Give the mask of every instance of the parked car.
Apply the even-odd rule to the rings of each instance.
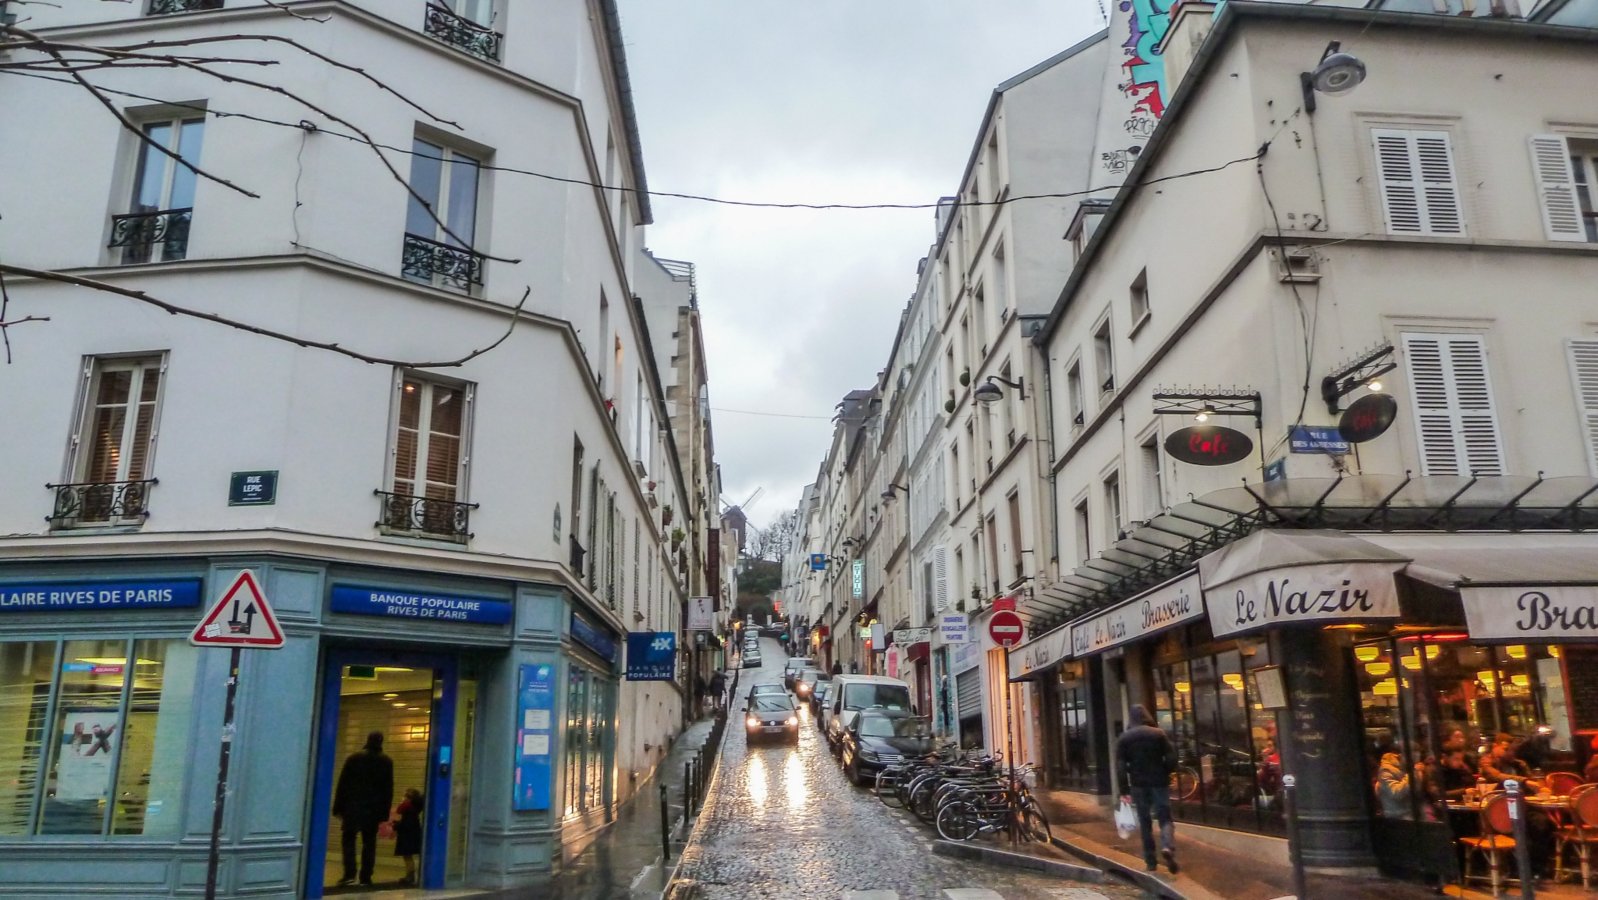
[[[763,664],[761,656],[757,651],[748,651],[743,655],[742,662],[742,668],[760,668]]]
[[[841,735],[840,759],[851,782],[858,785],[886,766],[899,764],[907,758],[924,756],[933,751],[933,738],[929,720],[905,712],[872,707],[860,711],[851,725]]]
[[[814,667],[814,659],[807,657],[789,657],[784,665],[783,682],[786,689],[793,690],[795,680],[802,670]]]
[[[836,752],[840,744],[843,731],[849,727],[860,710],[872,707],[879,707],[909,713],[913,711],[908,684],[900,680],[881,676],[847,674],[837,676],[832,680],[833,688],[824,711],[824,732],[831,747]]]
[[[779,684],[766,683],[753,685],[748,692],[746,700],[746,704],[752,704],[757,695],[786,695],[787,692]]]
[[[813,719],[819,731],[822,726],[822,712],[834,683],[830,681],[822,681],[817,683],[810,699],[810,707]]]
[[[814,668],[806,668],[801,671],[794,681],[794,690],[796,698],[801,704],[808,704],[817,685],[830,679],[831,675]]]
[[[750,743],[766,738],[780,738],[798,744],[798,710],[792,698],[786,694],[763,693],[751,697],[745,712],[746,737]]]

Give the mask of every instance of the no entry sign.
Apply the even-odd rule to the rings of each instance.
[[[1020,644],[1024,638],[1024,623],[1018,614],[1012,611],[1001,610],[993,614],[989,622],[989,630],[990,636],[995,643],[1002,647],[1008,648]]]

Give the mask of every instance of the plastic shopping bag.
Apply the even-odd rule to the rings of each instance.
[[[1119,837],[1124,840],[1130,838],[1135,832],[1137,828],[1137,817],[1129,798],[1123,797],[1115,810],[1114,819]]]

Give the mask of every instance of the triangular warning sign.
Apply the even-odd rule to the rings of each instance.
[[[190,643],[201,646],[273,649],[284,645],[284,634],[252,570],[244,569],[210,608],[190,636]]]

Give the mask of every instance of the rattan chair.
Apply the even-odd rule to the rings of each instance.
[[[1499,895],[1508,879],[1504,875],[1503,869],[1513,855],[1517,845],[1513,835],[1513,822],[1510,815],[1510,799],[1506,793],[1500,791],[1489,794],[1483,801],[1479,812],[1480,835],[1459,837],[1458,841],[1464,849],[1464,864],[1461,871],[1460,886],[1462,895],[1469,880],[1489,880],[1494,897]],[[1477,855],[1486,856],[1490,871],[1487,876],[1472,875],[1472,862]]]
[[[1591,889],[1593,847],[1598,844],[1598,784],[1583,784],[1571,793],[1569,804],[1569,823],[1561,827],[1556,833],[1556,882],[1565,876],[1565,853],[1568,848],[1575,847],[1580,868],[1583,889]]]
[[[1569,796],[1584,783],[1581,776],[1571,772],[1557,771],[1548,773],[1543,780],[1548,791],[1555,796]]]

